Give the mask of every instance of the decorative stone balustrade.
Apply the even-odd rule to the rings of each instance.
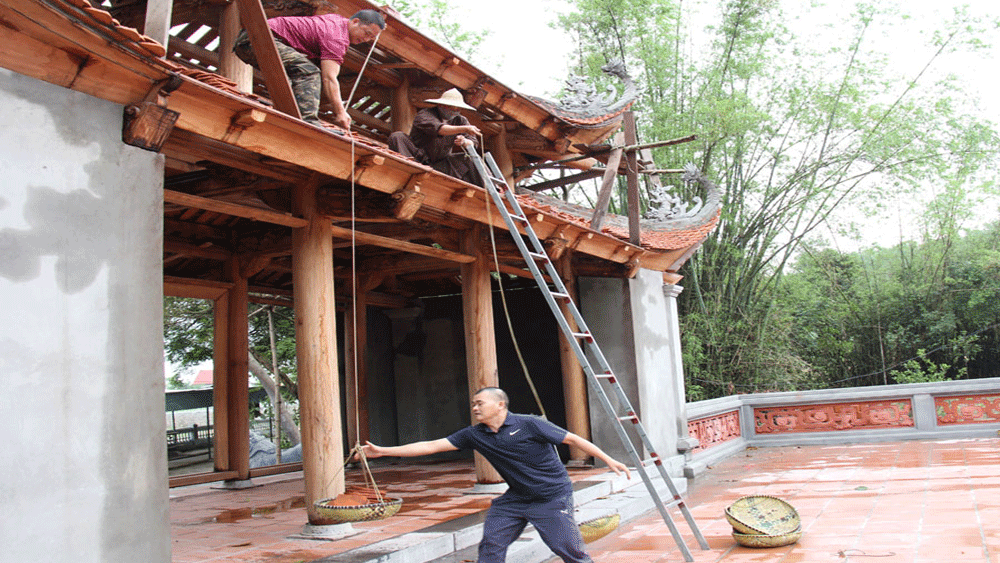
[[[695,475],[708,465],[748,447],[817,444],[859,443],[898,440],[996,436],[1000,426],[1000,378],[793,392],[740,395],[686,404],[688,434],[700,443],[691,452],[684,472],[689,476]]]

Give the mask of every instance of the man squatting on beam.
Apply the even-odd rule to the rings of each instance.
[[[462,149],[467,144],[478,145],[479,128],[471,124],[467,118],[459,113],[458,109],[476,110],[464,102],[462,95],[458,89],[453,88],[444,92],[439,98],[425,100],[435,106],[422,109],[416,114],[409,135],[401,131],[392,132],[387,143],[390,149],[431,167],[440,172],[473,184],[482,185],[477,172]]]
[[[487,387],[476,392],[472,401],[472,412],[477,424],[462,429],[445,438],[389,447],[378,446],[369,442],[362,449],[368,458],[387,456],[412,457],[462,449],[473,449],[483,455],[506,481],[509,487],[505,493],[492,501],[484,523],[483,536],[479,546],[478,563],[505,563],[507,548],[516,540],[528,523],[534,525],[544,543],[566,563],[593,563],[584,550],[582,536],[575,522],[572,483],[553,445],[562,443],[575,447],[603,461],[617,474],[625,473],[630,480],[630,470],[589,441],[538,417],[507,412],[508,398],[504,391],[495,387]]]
[[[321,127],[318,113],[321,99],[333,107],[335,124],[346,129],[350,128],[351,120],[343,104],[338,77],[349,45],[364,43],[374,40],[386,26],[383,16],[374,10],[361,10],[348,19],[336,14],[325,14],[313,16],[293,16],[272,18],[266,21],[274,37],[280,58],[291,83],[293,94],[303,120]],[[240,59],[256,68],[259,64],[251,47],[248,34],[244,29],[237,38],[233,51]]]

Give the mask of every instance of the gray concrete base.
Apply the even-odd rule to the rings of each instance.
[[[508,486],[506,483],[490,484],[480,484],[478,483],[470,489],[463,490],[463,494],[502,494],[507,491]]]
[[[313,540],[334,541],[362,533],[354,529],[350,523],[342,523],[344,524],[324,525],[318,525],[306,524],[300,534],[289,536],[290,539],[300,539]]]
[[[228,480],[216,485],[214,485],[210,488],[216,489],[239,490],[253,488],[259,486],[250,479],[244,480]]]

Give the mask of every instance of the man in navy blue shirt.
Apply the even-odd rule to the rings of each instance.
[[[574,506],[571,481],[555,449],[554,444],[567,444],[603,461],[617,474],[625,473],[630,480],[630,470],[589,441],[538,417],[511,413],[507,411],[508,398],[503,389],[488,387],[475,392],[472,403],[472,412],[478,424],[464,428],[445,438],[389,447],[376,446],[368,441],[364,447],[364,454],[370,458],[385,456],[413,457],[463,449],[473,449],[483,455],[507,482],[509,490],[492,502],[485,521],[483,537],[479,546],[478,563],[504,563],[508,547],[516,540],[528,523],[532,524],[548,547],[566,563],[593,563],[583,548],[583,542],[573,515]]]

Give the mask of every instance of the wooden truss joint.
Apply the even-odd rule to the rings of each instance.
[[[475,196],[477,190],[473,188],[461,188],[454,191],[450,196],[450,200],[454,202],[460,201],[464,199],[471,198]]]
[[[255,125],[263,124],[266,120],[268,114],[264,111],[256,108],[249,108],[235,113],[232,117],[226,132],[223,136],[222,141],[231,144],[235,144],[244,131]]]
[[[545,248],[552,260],[558,260],[564,255],[569,246],[569,242],[567,239],[556,236],[551,236],[544,241]]]
[[[479,78],[467,91],[469,95],[468,104],[473,107],[478,108],[485,100],[488,93],[485,86],[489,79],[484,75]]]

